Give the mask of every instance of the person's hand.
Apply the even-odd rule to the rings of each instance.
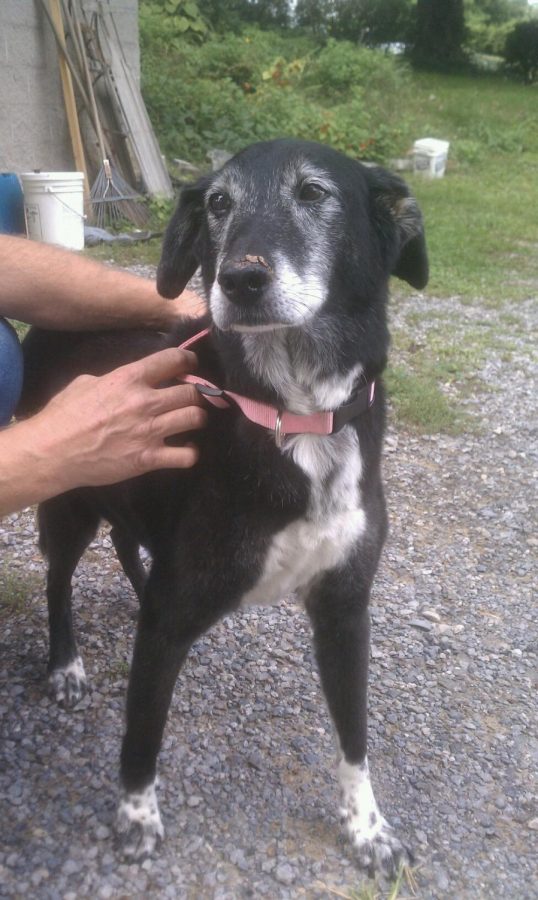
[[[85,375],[79,377],[55,397],[33,418],[21,424],[31,427],[32,450],[39,458],[50,457],[54,478],[58,479],[60,488],[56,493],[78,486],[98,485],[112,483],[160,468],[185,468],[194,465],[199,457],[196,447],[190,442],[181,448],[165,445],[165,437],[199,429],[205,425],[207,414],[201,407],[202,399],[193,385],[158,386],[196,368],[196,356],[188,350],[168,349],[99,377]]]

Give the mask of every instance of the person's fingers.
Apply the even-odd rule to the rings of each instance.
[[[180,410],[186,407],[203,407],[205,402],[203,397],[193,384],[180,384],[162,388],[154,391],[152,396],[154,414],[166,413],[171,410]]]
[[[195,371],[197,367],[197,357],[192,351],[175,348],[169,348],[155,353],[132,365],[140,367],[140,374],[143,380],[147,383],[154,386],[167,379]]]
[[[172,447],[164,444],[144,452],[143,463],[147,470],[151,470],[161,468],[189,468],[193,466],[198,462],[199,456],[199,449],[193,444],[188,444],[182,447]]]
[[[181,409],[175,409],[157,416],[153,421],[151,430],[153,435],[162,438],[185,432],[197,430],[203,428],[207,423],[207,412],[198,406],[189,406]]]

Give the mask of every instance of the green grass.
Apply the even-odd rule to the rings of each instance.
[[[404,897],[417,897],[418,886],[416,877],[420,867],[412,867],[402,864],[394,880],[383,888],[379,886],[377,879],[363,884],[360,887],[340,890],[324,884],[318,885],[328,892],[329,896],[346,900],[400,900]]]
[[[8,615],[13,612],[21,612],[29,602],[33,594],[42,587],[41,580],[37,575],[14,571],[10,570],[8,562],[0,567],[0,616]]]
[[[84,250],[84,255],[102,262],[108,262],[118,266],[145,265],[157,265],[160,257],[162,242],[162,237],[156,237],[149,240],[135,244],[101,244]]]
[[[15,329],[17,333],[19,340],[22,341],[30,326],[25,323],[20,322],[17,320],[9,320]]]
[[[538,117],[533,113],[538,107],[536,90],[493,76],[452,76],[417,73],[413,75],[415,88],[407,111],[409,122],[409,144],[415,138],[429,136],[450,140],[448,172],[443,179],[429,180],[414,175],[408,178],[424,213],[431,265],[430,293],[462,297],[468,301],[479,299],[493,305],[502,305],[505,301],[523,299],[538,293],[538,217],[536,213],[536,172],[538,168]]]
[[[394,406],[397,418],[413,429],[421,433],[432,434],[440,432],[456,434],[466,429],[466,419],[449,401],[441,391],[434,377],[416,373],[401,366],[391,366],[387,371],[385,379],[390,399]]]
[[[477,428],[479,423],[461,408],[460,401],[480,391],[494,389],[493,385],[485,385],[478,375],[493,349],[507,365],[511,362],[514,350],[513,337],[523,332],[520,317],[512,313],[501,313],[495,321],[477,321],[463,329],[455,329],[453,322],[443,315],[433,315],[428,323],[426,336],[417,341],[415,337],[419,314],[414,312],[407,314],[404,328],[393,330],[393,362],[387,370],[386,379],[389,394],[398,418],[414,430],[430,434],[441,432],[456,434]],[[455,388],[450,394],[458,396],[457,404],[440,387]]]

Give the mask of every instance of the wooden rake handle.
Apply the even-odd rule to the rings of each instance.
[[[58,57],[65,106],[74,158],[77,169],[84,173],[84,189],[85,201],[89,200],[89,185],[84,151],[77,112],[72,75],[85,102],[88,102],[86,93],[81,83],[75,68],[70,59],[66,49],[62,14],[59,0],[49,0],[50,9],[45,0],[40,0],[41,5],[51,26],[59,52]]]

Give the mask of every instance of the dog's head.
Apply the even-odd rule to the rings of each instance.
[[[166,297],[177,297],[200,264],[213,320],[219,329],[243,332],[261,331],[301,325],[335,302],[335,297],[345,298],[345,303],[367,305],[383,291],[392,273],[420,289],[427,283],[428,268],[421,214],[404,181],[378,167],[367,167],[326,146],[301,141],[283,140],[254,144],[234,157],[220,170],[184,190],[166,233],[157,278],[159,292]]]

